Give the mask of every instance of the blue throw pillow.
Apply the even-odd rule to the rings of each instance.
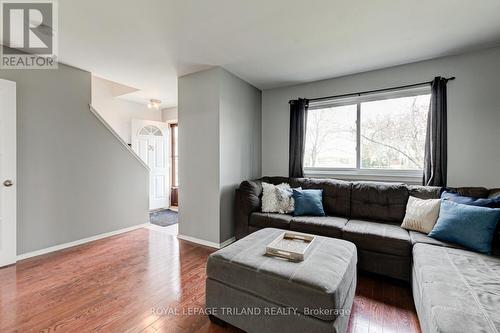
[[[439,217],[433,229],[428,236],[446,242],[456,243],[472,250],[483,253],[491,253],[491,248],[495,230],[497,224],[500,219],[500,209],[497,209],[459,204],[446,200],[442,200]]]
[[[295,203],[293,216],[298,216],[306,215],[317,216],[326,216],[323,208],[322,198],[323,190],[319,189],[306,189],[308,190],[300,189],[293,189],[293,196]]]
[[[496,207],[500,207],[500,195],[492,198],[480,198],[465,196],[463,196],[458,193],[453,191],[445,190],[441,195],[441,199],[452,201],[461,204],[476,206],[485,207],[495,208]]]

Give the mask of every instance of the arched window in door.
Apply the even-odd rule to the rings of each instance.
[[[148,125],[144,127],[139,131],[139,135],[158,136],[163,136],[163,134],[161,130],[157,127],[153,125]]]

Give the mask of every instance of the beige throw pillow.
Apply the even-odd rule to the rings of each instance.
[[[428,234],[433,228],[439,216],[440,207],[441,199],[433,199],[425,200],[410,196],[407,205],[406,210],[406,214],[402,223],[401,227],[406,229],[411,230],[422,232]]]

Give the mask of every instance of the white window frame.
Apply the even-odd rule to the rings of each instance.
[[[357,118],[356,122],[357,130],[356,159],[356,168],[339,168],[307,167],[304,168],[304,176],[314,178],[332,178],[348,180],[382,181],[387,182],[402,182],[410,184],[421,184],[423,175],[423,170],[374,169],[362,169],[360,164],[361,160],[361,104],[366,102],[430,94],[432,89],[428,83],[424,85],[410,88],[394,90],[369,94],[358,95],[341,98],[336,98],[327,100],[313,101],[309,101],[309,110],[321,109],[349,105],[357,105]]]

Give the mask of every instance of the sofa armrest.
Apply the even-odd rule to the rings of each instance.
[[[240,239],[249,234],[249,219],[252,212],[259,211],[261,208],[261,202],[262,186],[259,181],[244,181],[236,191],[235,196],[235,218],[236,224],[235,229],[236,239]]]

